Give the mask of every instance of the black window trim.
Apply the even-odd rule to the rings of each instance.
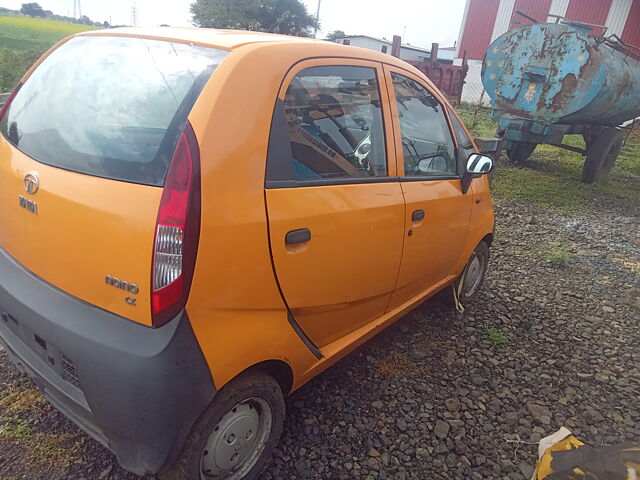
[[[306,187],[312,187],[332,185],[372,184],[379,183],[404,182],[444,181],[445,180],[460,180],[460,176],[416,176],[408,177],[390,176],[388,177],[374,177],[352,178],[327,179],[309,180],[302,181],[292,180],[272,180],[265,183],[265,189],[291,188]]]
[[[390,73],[394,73],[394,69],[398,70],[395,73],[417,83],[425,89],[437,100],[441,107],[443,116],[451,137],[454,148],[454,157],[456,164],[456,168],[457,174],[455,175],[427,176],[429,175],[411,176],[407,176],[406,171],[404,176],[399,177],[401,182],[408,181],[426,181],[431,180],[435,181],[442,180],[461,180],[464,174],[459,172],[458,150],[460,146],[458,143],[449,114],[449,106],[443,103],[434,94],[427,85],[422,82],[412,78],[404,73],[413,73],[396,66],[388,64],[391,71]],[[391,89],[393,92],[393,100],[397,102],[395,92],[392,82]],[[402,163],[404,166],[404,150],[402,153]]]
[[[293,179],[293,161],[284,101],[277,95],[272,116],[268,145],[265,172],[265,189],[309,187],[331,185],[341,185],[398,182],[400,177],[381,176],[377,177],[346,177],[333,179],[329,178],[301,181]],[[279,88],[278,95],[281,90],[289,73],[299,64],[314,60],[343,61],[355,60],[370,63],[370,66],[355,65],[346,63],[342,64],[334,64],[312,65],[302,68],[300,72],[312,67],[352,67],[371,68],[375,72],[380,103],[386,170],[388,174],[390,165],[389,161],[387,135],[387,127],[384,114],[385,112],[382,100],[382,87],[378,67],[382,67],[383,63],[375,60],[349,57],[310,57],[298,61],[288,69]],[[386,79],[383,74],[383,80],[386,85]]]

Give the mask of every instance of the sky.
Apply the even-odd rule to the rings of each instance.
[[[320,20],[322,29],[317,35],[320,37],[331,31],[339,29],[351,35],[361,34],[390,40],[394,34],[403,35],[403,43],[409,43],[416,46],[429,47],[432,42],[439,42],[442,47],[451,46],[457,39],[464,10],[465,0],[321,0]],[[189,0],[135,0],[138,21],[138,25],[151,25],[168,24],[178,26],[190,26]],[[113,24],[131,24],[134,0],[81,0],[82,12],[95,21],[109,21]],[[22,2],[36,1],[45,9],[61,15],[73,14],[74,0],[0,0],[0,6],[19,10]],[[318,5],[318,0],[302,0],[310,12],[315,15]]]

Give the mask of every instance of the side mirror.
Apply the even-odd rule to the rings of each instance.
[[[489,173],[493,169],[494,165],[493,159],[489,156],[477,153],[471,153],[467,160],[466,170],[461,179],[462,194],[466,194],[471,184],[472,179],[476,176]]]
[[[467,173],[472,174],[485,174],[490,172],[494,168],[493,159],[489,156],[476,153],[473,153],[468,157],[466,169]]]

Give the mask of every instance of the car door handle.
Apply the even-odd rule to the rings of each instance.
[[[290,231],[286,234],[285,239],[285,244],[290,245],[299,244],[308,242],[311,238],[311,233],[309,229],[305,228]]]
[[[412,221],[417,222],[415,221],[419,221],[425,218],[425,211],[421,209],[417,210],[415,210],[412,214]]]

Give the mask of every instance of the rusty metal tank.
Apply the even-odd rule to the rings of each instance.
[[[616,126],[627,120],[640,116],[640,59],[633,51],[612,37],[607,38],[588,35],[592,26],[564,21],[564,23],[540,23],[516,27],[494,41],[487,50],[482,67],[482,81],[495,109],[500,112],[531,120],[540,125],[562,124],[603,125]]]

